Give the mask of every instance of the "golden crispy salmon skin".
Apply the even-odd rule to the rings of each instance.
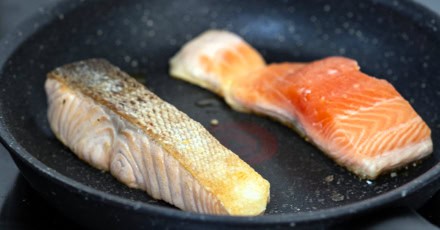
[[[137,81],[107,61],[100,59],[90,59],[62,66],[49,73],[45,85],[48,101],[48,119],[51,127],[57,138],[67,146],[82,160],[99,169],[108,171],[121,182],[133,188],[137,188],[145,191],[154,198],[163,200],[183,210],[201,213],[231,215],[258,215],[263,213],[269,200],[269,183],[235,154],[219,143],[204,127],[170,104],[162,100]]]

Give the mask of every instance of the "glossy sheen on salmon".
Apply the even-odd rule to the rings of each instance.
[[[184,210],[202,213],[234,215],[257,215],[263,213],[269,198],[269,183],[236,155],[222,145],[201,125],[173,106],[162,100],[128,75],[106,61],[98,59],[92,59],[62,66],[49,73],[45,86],[48,98],[48,118],[54,134],[80,158],[93,166],[102,170],[108,170],[119,180],[130,187],[144,190],[154,198],[163,200]]]
[[[363,74],[355,60],[339,57],[332,57],[310,63],[288,63],[272,64],[256,70],[250,70],[246,76],[241,73],[236,75],[230,74],[226,77],[230,77],[228,86],[223,89],[223,94],[229,104],[237,110],[258,113],[272,117],[293,128],[315,144],[324,152],[338,163],[363,178],[376,178],[380,173],[391,170],[429,155],[432,151],[431,130],[406,100],[388,82]]]

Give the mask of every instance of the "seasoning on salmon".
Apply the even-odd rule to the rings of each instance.
[[[184,80],[194,78],[204,82],[197,85],[208,85],[207,89],[217,88],[233,108],[240,111],[252,112],[269,116],[293,128],[337,162],[362,178],[375,179],[379,174],[402,166],[410,162],[418,160],[432,153],[431,131],[427,125],[411,106],[396,90],[391,84],[386,81],[375,78],[362,73],[356,61],[341,57],[330,57],[310,63],[278,63],[259,68],[250,68],[248,72],[243,71],[231,72],[214,79],[218,75],[202,65],[190,66],[197,62],[181,59],[179,63],[171,62],[171,72],[173,76]],[[204,73],[204,76],[177,75],[173,69],[177,67],[188,69],[202,69],[197,73]],[[212,59],[220,60],[224,57],[220,54],[226,50],[233,49],[234,45],[227,46],[228,41],[217,41],[222,44],[223,50],[217,50]],[[199,54],[207,52],[213,47],[219,47],[215,40],[211,45],[204,44],[194,53]],[[205,34],[189,42],[196,47]],[[256,50],[254,54],[249,56],[259,56]]]
[[[257,215],[263,213],[269,200],[269,183],[239,157],[219,143],[202,125],[160,98],[118,68],[101,59],[91,59],[62,66],[49,73],[45,85],[48,101],[48,119],[54,134],[80,158],[96,168],[108,171],[120,181],[130,187],[144,190],[154,198],[163,200],[184,210],[202,213],[232,215]]]

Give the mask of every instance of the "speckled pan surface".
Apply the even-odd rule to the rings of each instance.
[[[130,212],[141,214],[150,213],[187,221],[242,223],[283,223],[319,220],[365,210],[407,197],[438,179],[440,153],[436,148],[440,143],[440,69],[437,64],[440,53],[440,20],[436,15],[408,1],[297,0],[293,1],[205,1],[199,0],[177,1],[143,1],[139,0],[119,1],[79,1],[66,2],[50,10],[41,10],[39,14],[4,39],[0,45],[0,135],[10,150],[14,150],[16,158],[51,180],[95,202],[107,202],[116,210],[123,207]],[[271,182],[271,200],[265,216],[250,218],[239,218],[208,216],[185,213],[152,199],[142,192],[130,189],[119,183],[108,174],[102,173],[80,161],[53,136],[46,120],[46,99],[43,87],[46,73],[56,67],[66,63],[92,57],[105,58],[142,81],[155,93],[201,123],[223,143],[234,151]],[[376,181],[362,181],[336,165],[317,149],[303,140],[293,131],[275,122],[261,117],[234,112],[212,93],[170,77],[168,73],[168,60],[185,42],[209,28],[226,29],[237,33],[260,51],[268,62],[285,61],[308,61],[332,55],[343,55],[358,60],[364,72],[390,81],[414,107],[431,128],[435,153],[420,164],[394,174],[383,176]],[[213,118],[220,122],[217,126],[210,125]],[[84,200],[84,205],[90,205],[91,201]]]

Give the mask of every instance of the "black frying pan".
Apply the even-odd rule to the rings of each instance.
[[[104,1],[67,1],[32,18],[3,40],[0,45],[0,136],[24,175],[35,189],[68,216],[86,226],[114,228],[128,227],[147,228],[152,226],[181,228],[230,227],[240,228],[306,226],[326,226],[353,215],[393,205],[412,207],[420,206],[439,187],[440,167],[439,161],[440,93],[438,58],[440,54],[440,18],[410,1],[373,0],[369,1],[334,0],[258,1],[208,1],[202,0],[174,1],[108,0]],[[271,200],[265,215],[256,217],[235,217],[203,215],[180,211],[162,202],[154,200],[143,192],[130,189],[116,181],[109,174],[100,172],[79,160],[53,136],[46,119],[46,98],[43,87],[46,73],[54,68],[63,64],[91,57],[105,58],[138,78],[157,94],[206,126],[214,135],[248,162],[271,183]],[[361,180],[336,165],[313,146],[305,142],[293,131],[275,122],[256,116],[234,112],[217,97],[209,92],[184,82],[172,79],[168,74],[168,60],[185,42],[209,28],[222,28],[238,33],[261,52],[268,62],[289,61],[309,61],[332,55],[344,55],[358,60],[364,72],[387,79],[406,97],[431,128],[435,147],[434,154],[423,162],[391,175],[385,175],[374,181]],[[216,118],[221,123],[217,126],[210,126],[210,120]]]

